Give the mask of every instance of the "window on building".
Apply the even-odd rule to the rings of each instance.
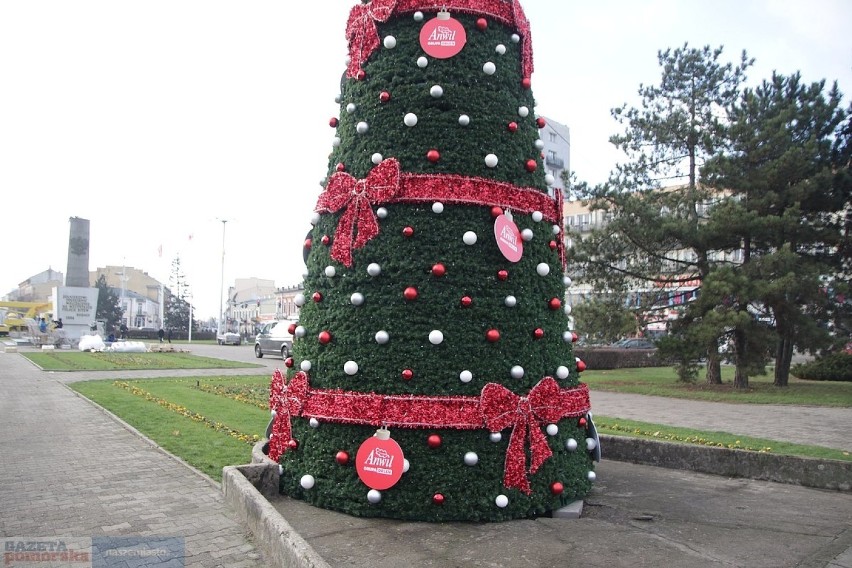
[[[549,139],[551,143],[556,143],[557,141],[557,136],[555,132],[550,132],[549,135]]]

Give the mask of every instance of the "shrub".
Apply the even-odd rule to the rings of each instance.
[[[813,361],[807,363],[794,365],[790,372],[800,379],[810,380],[852,382],[852,355],[841,352],[826,355],[819,357]]]
[[[621,368],[654,367],[665,366],[658,354],[657,350],[645,349],[595,348],[586,348],[576,347],[574,352],[576,357],[580,358],[586,365],[589,370],[608,370]]]

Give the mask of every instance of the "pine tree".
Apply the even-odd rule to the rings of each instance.
[[[519,4],[502,0],[459,0],[444,2],[450,19],[436,19],[436,5],[415,0],[375,1],[353,7],[346,29],[351,55],[341,86],[339,117],[330,122],[337,129],[326,186],[319,198],[309,237],[304,297],[286,376],[274,375],[270,402],[276,414],[269,446],[270,457],[281,459],[281,492],[323,507],[358,515],[424,520],[499,520],[534,516],[560,507],[590,491],[597,438],[588,413],[588,390],[580,382],[564,298],[561,197],[552,198],[543,168],[539,132],[544,120],[535,116],[530,80],[533,69],[529,25]],[[385,427],[403,451],[407,468],[395,485],[379,489],[360,480],[358,448]],[[466,42],[456,55],[439,57],[420,43],[424,26],[444,33],[446,41]],[[505,242],[523,252],[516,262],[503,255],[495,237],[495,224],[508,224]]]

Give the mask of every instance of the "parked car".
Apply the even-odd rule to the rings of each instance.
[[[217,341],[219,345],[241,345],[241,338],[240,334],[233,332],[225,332],[217,335]]]
[[[256,337],[254,350],[257,358],[261,358],[265,355],[279,355],[284,359],[290,355],[292,348],[293,337],[288,328],[292,322],[285,320],[271,322],[263,325]]]
[[[627,338],[615,343],[614,347],[626,349],[657,349],[656,345],[653,341],[643,338]]]

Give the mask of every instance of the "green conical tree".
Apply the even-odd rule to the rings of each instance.
[[[424,520],[499,520],[535,516],[587,494],[594,476],[592,451],[597,441],[590,421],[587,389],[580,383],[564,299],[561,199],[552,197],[543,168],[539,130],[531,89],[532,57],[529,26],[518,3],[501,0],[459,0],[444,2],[451,19],[436,19],[435,4],[414,0],[376,1],[353,7],[347,26],[351,60],[341,86],[339,118],[331,120],[337,132],[325,190],[321,194],[309,239],[304,299],[286,379],[274,378],[271,402],[277,415],[270,443],[270,455],[281,460],[281,492],[319,506],[358,515]],[[403,451],[407,469],[392,487],[379,489],[360,480],[358,449],[384,425]],[[462,27],[466,39],[457,55],[437,57],[421,41],[424,26],[445,34],[445,41],[462,43]],[[499,248],[494,226],[507,221],[512,216],[517,232],[505,237],[508,257]],[[521,258],[513,262],[511,246],[522,249]]]

